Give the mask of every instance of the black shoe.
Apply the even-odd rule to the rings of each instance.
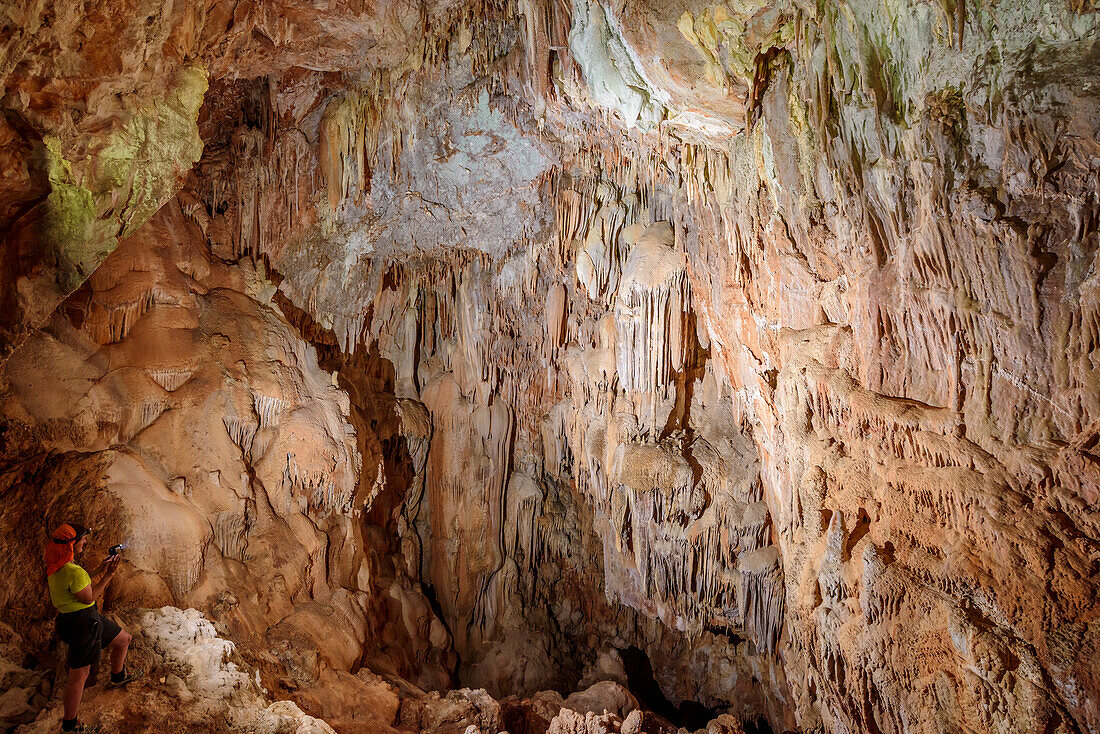
[[[123,670],[122,675],[117,678],[113,673],[108,684],[108,688],[118,688],[123,687],[135,680],[140,679],[143,675],[139,672]]]
[[[98,726],[90,726],[80,722],[78,722],[75,727],[67,730],[62,729],[63,734],[92,734],[99,731]]]

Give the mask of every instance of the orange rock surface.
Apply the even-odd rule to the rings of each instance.
[[[125,540],[125,562],[105,601],[105,610],[136,628],[134,657],[153,672],[132,695],[89,693],[88,714],[121,731],[162,731],[177,717],[193,730],[488,733],[740,731],[766,725],[776,732],[1100,732],[1100,452],[1100,7],[1078,0],[985,2],[740,0],[712,4],[647,0],[171,3],[38,1],[0,10],[0,527],[10,571],[0,615],[0,724],[30,733],[56,727],[63,649],[53,637],[38,553],[48,530],[68,518],[96,528],[89,554]]]

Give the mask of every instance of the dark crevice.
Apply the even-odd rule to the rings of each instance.
[[[420,589],[422,593],[436,617],[447,629],[449,634],[451,632],[447,623],[447,618],[438,599],[437,593],[434,586],[430,582],[421,580],[420,585]],[[453,668],[449,671],[453,684],[453,688],[461,688],[462,684],[459,676],[459,672],[461,668],[461,657],[457,650],[455,650],[455,663]]]
[[[845,560],[849,559],[856,544],[866,536],[870,530],[870,520],[867,513],[863,508],[859,508],[857,520],[855,525],[849,535],[844,549],[843,556]]]
[[[742,724],[746,734],[774,734],[774,731],[768,722],[763,717],[751,720],[743,721]]]
[[[691,730],[703,728],[722,712],[693,701],[684,701],[677,707],[664,694],[654,676],[652,665],[647,654],[635,646],[618,649],[627,675],[629,689],[643,707],[659,715],[678,727],[684,727]]]

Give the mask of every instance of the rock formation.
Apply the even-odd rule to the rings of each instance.
[[[0,589],[0,717],[31,732],[55,725],[62,659],[41,591],[40,545],[50,527],[74,517],[96,528],[89,554],[125,540],[127,558],[104,607],[139,631],[135,650],[153,672],[133,701],[113,692],[90,705],[106,726],[161,731],[175,710],[193,730],[501,733],[790,730],[812,732],[1100,732],[1100,452],[1100,6],[1086,0],[840,0],[422,2],[83,3],[41,0],[0,10],[0,365],[0,524],[12,581]]]

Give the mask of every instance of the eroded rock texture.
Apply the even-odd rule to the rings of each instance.
[[[35,567],[39,536],[54,518],[83,515],[102,531],[101,547],[112,539],[126,542],[127,564],[124,582],[113,587],[114,605],[184,604],[211,610],[262,663],[288,669],[299,684],[312,684],[357,666],[364,651],[368,617],[373,631],[386,616],[382,590],[373,587],[372,561],[352,508],[365,503],[358,480],[363,460],[351,423],[349,399],[318,366],[315,353],[269,303],[273,288],[252,270],[229,269],[186,243],[199,242],[198,229],[176,205],[168,205],[138,234],[124,241],[110,259],[46,326],[26,340],[6,371],[6,445],[23,451],[24,462],[5,475],[11,501],[3,520],[20,567]],[[48,607],[38,592],[39,576],[30,572],[5,588],[5,606],[29,620],[42,620]],[[40,640],[52,630],[41,623],[30,629]],[[413,649],[432,645],[418,633]],[[426,676],[433,661],[423,660]]]
[[[45,1],[3,15],[3,265],[3,522],[21,581],[3,592],[23,647],[51,655],[34,545],[50,524],[77,511],[132,542],[110,604],[118,610],[194,606],[215,622],[272,691],[341,731],[642,732],[683,725],[733,732],[760,718],[778,732],[1100,732],[1099,468],[1100,10],[1094,3],[742,0],[722,4],[575,0],[571,3],[209,3],[127,8],[128,26],[91,8]],[[48,696],[34,668],[23,668],[18,717],[32,716]]]

